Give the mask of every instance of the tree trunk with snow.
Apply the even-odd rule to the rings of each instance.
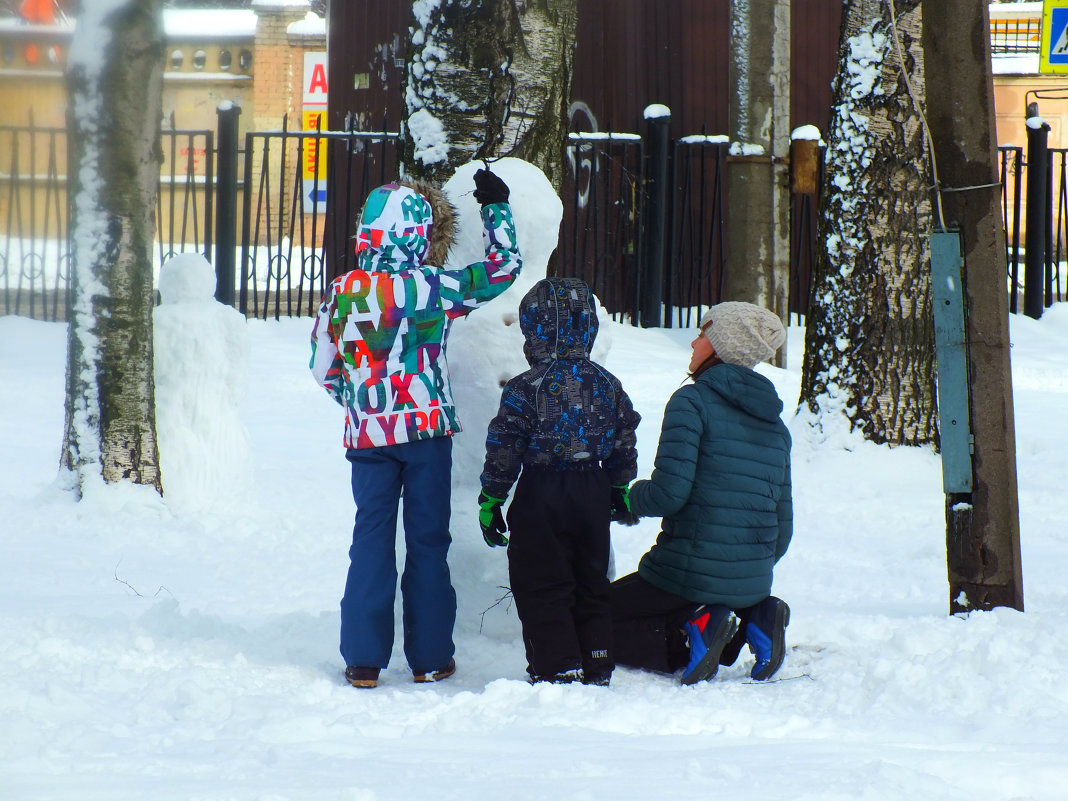
[[[417,0],[413,4],[412,38],[409,50],[406,96],[407,119],[401,156],[410,174],[444,183],[458,166],[477,158],[513,156],[538,165],[558,190],[562,186],[577,18],[577,0],[539,0],[535,2],[513,2],[509,0]]]
[[[800,404],[812,414],[812,424],[820,428],[828,415],[842,415],[869,440],[879,443],[918,445],[937,441],[933,316],[931,305],[928,236],[932,228],[925,138],[921,119],[901,69],[907,74],[916,102],[922,103],[924,82],[921,35],[920,0],[893,0],[900,48],[895,46],[892,16],[886,0],[849,0],[844,7],[831,127],[827,138],[826,177],[818,227],[817,250],[808,315]]]
[[[84,0],[71,48],[68,70],[71,203],[71,311],[68,341],[66,417],[62,464],[71,471],[80,491],[98,477],[109,483],[123,481],[151,485],[162,493],[154,417],[154,398],[152,317],[154,299],[152,254],[161,152],[163,40],[161,0]]]

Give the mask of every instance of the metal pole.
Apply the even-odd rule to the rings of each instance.
[[[646,249],[645,268],[642,275],[642,287],[640,309],[640,320],[642,327],[657,327],[661,325],[663,293],[669,174],[668,165],[670,113],[651,115],[647,109],[650,166],[648,184],[645,245]]]
[[[215,265],[217,283],[215,297],[220,302],[233,307],[235,300],[235,274],[237,231],[237,175],[238,125],[241,109],[236,103],[224,102],[217,107],[218,134],[216,194]]]
[[[1024,314],[1036,319],[1041,318],[1044,307],[1044,276],[1046,260],[1046,239],[1047,219],[1049,210],[1047,192],[1049,183],[1048,168],[1048,133],[1051,127],[1039,117],[1034,116],[1027,119],[1027,167],[1024,289]]]

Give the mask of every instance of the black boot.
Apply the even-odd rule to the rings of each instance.
[[[769,597],[753,608],[745,629],[747,644],[757,660],[750,674],[753,679],[761,681],[771,678],[781,667],[785,656],[785,628],[789,624],[790,610],[786,602],[773,596]]]

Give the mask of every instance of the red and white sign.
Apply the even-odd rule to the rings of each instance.
[[[310,106],[327,106],[328,81],[327,62],[327,52],[323,52],[305,52],[304,59],[303,104],[306,108]]]

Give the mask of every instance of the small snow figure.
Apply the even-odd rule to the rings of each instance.
[[[174,256],[161,267],[158,285],[162,303],[154,312],[154,361],[157,435],[165,497],[169,503],[194,511],[232,504],[235,497],[248,493],[252,486],[251,442],[244,417],[250,345],[244,315],[214,299],[216,280],[212,266],[201,255],[187,253]]]

